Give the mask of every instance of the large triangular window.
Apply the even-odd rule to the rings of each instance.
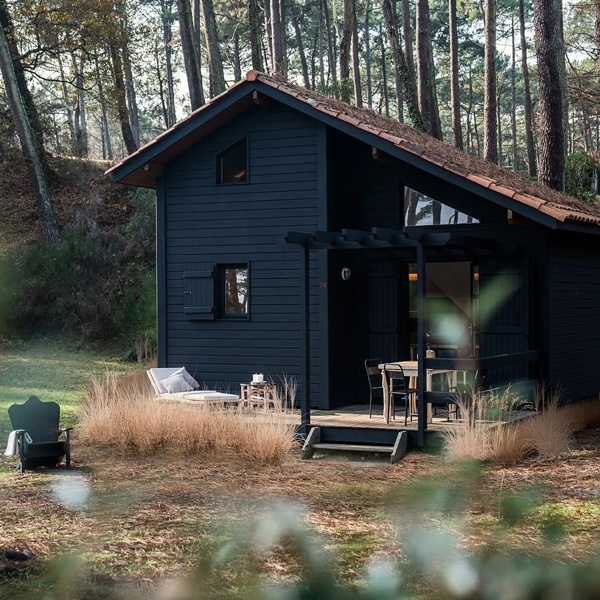
[[[217,155],[217,184],[248,183],[248,155],[247,138],[245,137]]]
[[[479,222],[477,219],[428,196],[410,188],[406,187],[404,197],[404,205],[405,225],[410,226],[442,226],[464,224],[475,224]]]

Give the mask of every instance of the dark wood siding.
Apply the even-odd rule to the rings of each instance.
[[[301,378],[301,306],[300,249],[284,250],[277,244],[287,230],[313,231],[319,224],[319,124],[289,109],[275,105],[269,108],[257,107],[229,122],[167,165],[164,180],[166,247],[166,350],[162,361],[169,366],[183,365],[208,385],[238,390],[240,382],[248,381],[255,371],[277,377],[285,373]],[[186,273],[208,270],[211,265],[250,263],[250,314],[248,320],[220,319],[200,320],[185,314]],[[216,155],[246,134],[249,138],[249,184],[216,185]],[[311,258],[311,313],[312,399],[315,404],[319,402],[318,283],[319,278],[317,252]]]
[[[600,249],[593,247],[599,244],[594,238],[584,239],[580,237],[556,239],[556,235],[551,246],[549,266],[550,290],[550,359],[551,381],[559,386],[565,395],[571,398],[584,398],[590,396],[597,396],[600,390]]]

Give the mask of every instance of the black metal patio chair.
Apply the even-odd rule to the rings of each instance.
[[[23,405],[15,404],[9,407],[8,412],[12,427],[17,437],[17,449],[19,457],[17,468],[22,474],[27,469],[43,466],[57,466],[65,456],[66,468],[70,469],[71,464],[70,449],[70,432],[73,427],[60,428],[60,406],[54,402],[41,402],[39,398],[31,395]],[[65,437],[61,441],[59,438],[63,433]]]
[[[384,371],[388,385],[389,399],[390,398],[392,418],[395,419],[396,407],[396,400],[399,399],[404,403],[405,421],[406,426],[410,416],[411,423],[413,416],[418,416],[412,409],[411,404],[412,396],[416,396],[417,390],[409,387],[401,365],[397,365],[392,369],[384,369]]]
[[[369,418],[372,418],[372,410],[373,400],[375,395],[379,396],[383,401],[383,389],[381,371],[378,365],[382,363],[381,359],[377,358],[366,359],[364,363],[369,385]]]

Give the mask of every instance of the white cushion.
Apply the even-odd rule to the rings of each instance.
[[[148,371],[148,375],[153,386],[157,394],[158,395],[166,393],[166,389],[162,386],[161,381],[172,375],[180,369],[177,368],[153,368]]]
[[[185,379],[188,384],[195,390],[200,387],[199,383],[189,373],[184,366],[173,373],[173,375],[177,375],[181,374]]]
[[[194,389],[189,385],[182,373],[178,373],[171,376],[161,381],[160,384],[165,388],[166,392],[171,394],[175,393],[184,392],[190,392]]]

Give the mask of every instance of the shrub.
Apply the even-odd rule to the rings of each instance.
[[[565,173],[565,192],[577,198],[593,204],[596,202],[596,196],[592,192],[593,174],[594,170],[600,167],[597,160],[591,156],[586,152],[579,152],[567,155]]]
[[[544,458],[556,457],[568,450],[570,439],[575,432],[600,422],[600,402],[594,401],[561,405],[559,393],[549,391],[542,387],[536,394],[536,403],[541,411],[530,418],[511,422],[513,411],[489,413],[489,407],[498,405],[498,399],[488,395],[479,395],[470,403],[461,403],[460,410],[465,418],[453,427],[448,427],[441,432],[445,449],[451,459],[456,460],[474,459],[502,463],[510,463],[519,460],[532,453]],[[494,417],[490,420],[490,413]]]
[[[145,373],[122,377],[109,372],[104,379],[93,377],[81,408],[81,439],[89,444],[104,443],[113,444],[123,450],[141,453],[161,451],[205,453],[230,453],[244,457],[249,460],[265,463],[280,463],[287,457],[294,444],[296,425],[290,412],[283,409],[266,413],[249,413],[212,405],[188,404],[157,400]]]
[[[147,195],[135,193],[131,201],[134,208],[132,218],[124,225],[119,225],[113,232],[101,229],[102,200],[97,198],[87,203],[66,229],[61,245],[53,248],[41,242],[9,251],[0,258],[0,278],[3,284],[0,288],[0,335],[6,337],[39,333],[57,332],[74,335],[86,342],[119,337],[133,348],[143,340],[153,353],[156,344],[155,323],[156,306],[155,293],[153,202]]]

